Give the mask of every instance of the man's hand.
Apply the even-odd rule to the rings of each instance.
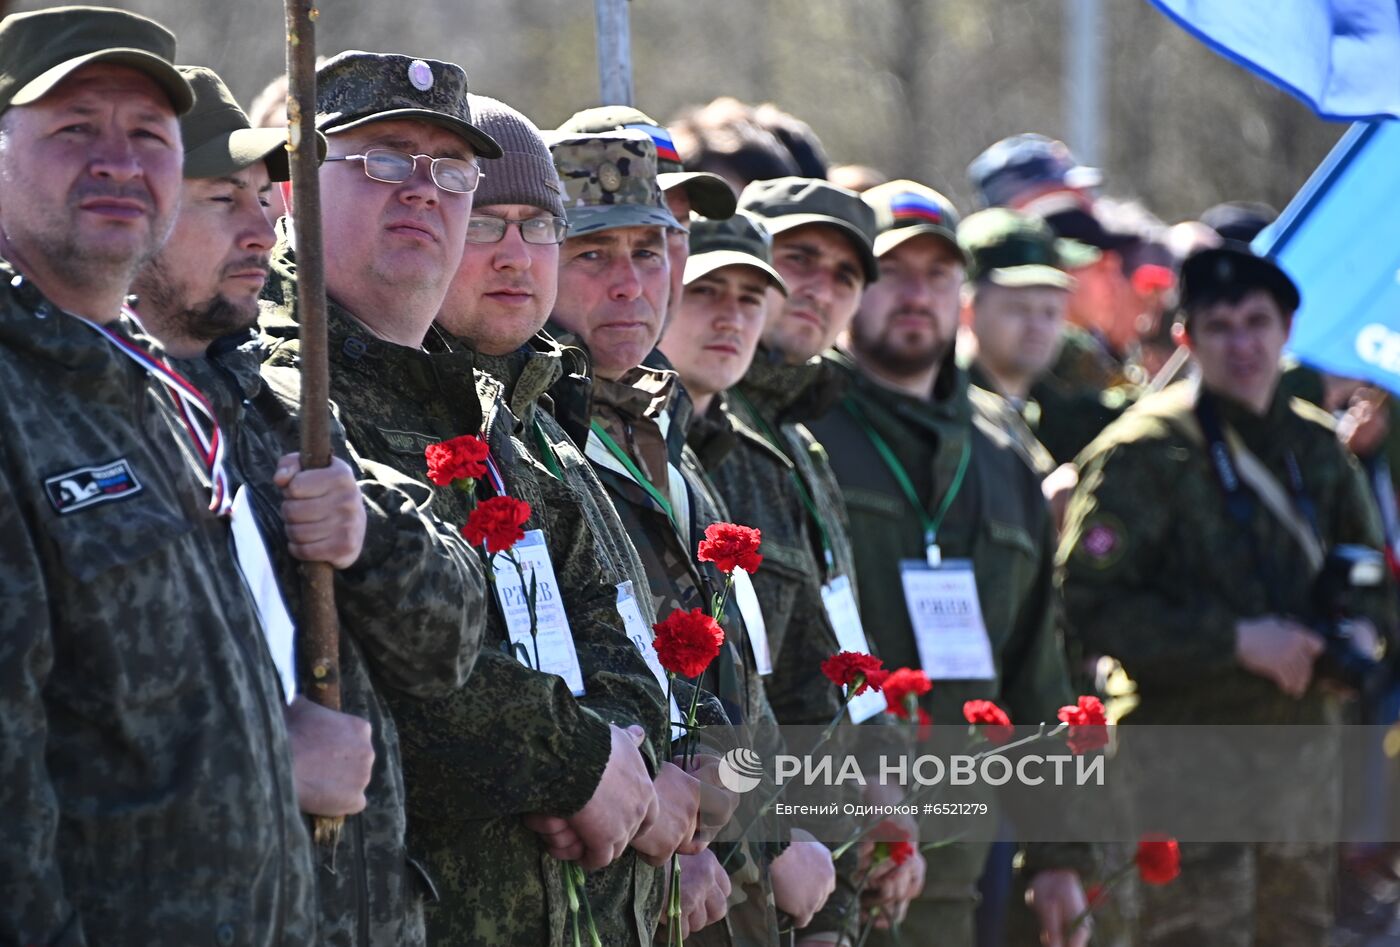
[[[777,909],[793,918],[794,928],[799,930],[808,924],[835,890],[836,874],[830,850],[804,830],[792,829],[792,843],[771,865],[771,878]]]
[[[731,883],[728,875],[712,852],[706,850],[695,856],[684,855],[680,856],[681,872],[681,920],[682,936],[686,937],[722,919],[727,914]],[[668,860],[662,891],[670,892],[670,864]],[[660,920],[660,928],[668,925],[668,919],[664,908]]]
[[[1294,697],[1301,697],[1306,691],[1311,680],[1314,661],[1324,649],[1324,641],[1319,635],[1297,622],[1274,617],[1263,617],[1238,622],[1236,626],[1236,655],[1239,662],[1246,670],[1274,681],[1283,692]]]
[[[289,550],[294,557],[303,561],[328,562],[337,569],[346,569],[358,559],[363,544],[366,527],[366,513],[359,486],[349,466],[339,458],[333,457],[328,467],[312,470],[302,470],[299,454],[294,452],[280,458],[273,482],[283,493],[282,515],[286,528]]]
[[[371,740],[371,726],[365,719],[324,708],[298,695],[284,710],[292,757],[294,782],[299,808],[307,814],[331,817],[351,815],[362,811],[367,804],[365,790],[369,783],[375,755]]]
[[[590,800],[577,812],[565,819],[584,847],[579,863],[587,871],[597,870],[609,864],[622,855],[634,837],[647,831],[657,816],[657,797],[643,758],[638,748],[647,737],[640,726],[631,726],[625,730],[611,725],[612,742],[610,755],[601,779]]]
[[[1042,492],[1048,503],[1057,533],[1062,529],[1069,500],[1079,480],[1077,467],[1070,463],[1066,463],[1059,466],[1042,480]]]
[[[672,762],[664,762],[653,784],[658,802],[658,815],[646,832],[637,834],[631,844],[648,864],[657,867],[663,866],[678,849],[690,842],[696,831],[701,791],[700,782]]]
[[[680,850],[682,854],[695,855],[704,850],[729,822],[740,801],[740,796],[723,786],[718,774],[720,758],[706,754],[692,756],[688,772],[699,782],[699,809],[696,830],[691,839]],[[678,765],[683,765],[683,757],[678,756],[672,760]]]
[[[1374,388],[1362,387],[1353,394],[1350,405],[1337,423],[1337,435],[1341,444],[1355,456],[1364,459],[1372,457],[1380,448],[1388,433],[1389,414],[1386,408],[1386,395]]]
[[[916,852],[899,866],[890,858],[874,866],[867,877],[861,899],[864,909],[880,908],[873,925],[876,929],[886,930],[895,924],[902,923],[911,902],[923,889],[926,870],[926,861],[920,853]]]
[[[1040,942],[1043,947],[1087,947],[1092,930],[1092,918],[1088,919],[1072,931],[1068,928],[1087,907],[1087,900],[1077,873],[1068,869],[1049,869],[1037,873],[1031,880],[1026,893],[1026,903],[1036,913],[1041,929]]]

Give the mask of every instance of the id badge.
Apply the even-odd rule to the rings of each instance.
[[[971,560],[943,560],[939,567],[933,569],[926,560],[904,560],[900,562],[901,579],[907,608],[915,634],[922,669],[934,680],[995,680],[996,670],[990,641],[985,626]]]
[[[520,563],[524,578],[523,584],[514,564],[502,553],[493,557],[494,585],[497,597],[517,659],[537,670],[562,677],[575,696],[584,696],[585,690],[581,669],[571,631],[543,532],[537,529],[529,531],[510,551]],[[537,589],[536,598],[537,637],[533,639],[530,630],[529,593],[532,577]]]
[[[295,667],[295,625],[288,610],[265,544],[260,532],[253,507],[254,498],[244,485],[240,485],[235,494],[231,511],[231,534],[236,557],[244,584],[255,604],[261,627],[278,675],[286,702],[290,705],[297,692],[297,677]]]
[[[733,573],[734,580],[733,587],[734,600],[739,609],[745,624],[756,668],[760,676],[772,675],[773,669],[771,653],[764,620],[760,604],[748,573],[741,569],[736,568]]]
[[[870,648],[862,624],[849,577],[845,575],[838,575],[822,587],[823,604],[836,634],[839,650],[870,654]],[[869,688],[852,699],[847,706],[853,723],[860,723],[884,711],[887,705],[882,694]]]
[[[628,638],[641,654],[664,693],[669,693],[668,673],[662,665],[655,649],[653,630],[647,627],[637,603],[631,579],[618,584],[616,606]],[[674,693],[670,693],[669,698],[672,742],[676,741],[686,734],[685,727],[675,724],[682,718]]]

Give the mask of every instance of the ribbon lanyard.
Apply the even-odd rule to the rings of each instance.
[[[497,496],[507,496],[505,484],[499,469],[490,453],[488,451],[485,462],[487,469],[487,476],[493,489]]]
[[[1253,498],[1244,485],[1229,446],[1212,397],[1202,390],[1194,410],[1206,440],[1211,463],[1226,499],[1227,508],[1238,524],[1247,527],[1253,511]],[[1316,518],[1316,508],[1306,492],[1300,466],[1293,451],[1289,449],[1284,456],[1289,492],[1296,508],[1304,517],[1314,533],[1320,535]]]
[[[843,405],[861,427],[884,462],[910,505],[918,515],[924,530],[927,562],[932,567],[940,567],[942,559],[941,550],[937,542],[937,533],[964,481],[971,457],[970,439],[964,439],[956,472],[936,511],[930,516],[919,499],[916,491],[903,465],[889,445],[868,420],[850,397],[843,400]]]
[[[609,453],[621,463],[631,477],[665,513],[678,533],[682,533],[681,526],[677,521],[673,506],[668,497],[661,493],[642,473],[632,460],[606,431],[595,418],[590,426],[592,432]]]
[[[731,389],[728,393],[742,403],[770,445],[792,464],[790,472],[802,501],[817,530],[828,575],[832,573],[835,567],[834,551],[826,525],[814,500],[794,461],[789,455],[773,429],[749,399],[739,389]]]
[[[172,368],[164,358],[152,355],[108,327],[81,319],[102,335],[122,353],[134,361],[165,388],[177,408],[197,454],[204,466],[202,472],[210,483],[211,499],[209,509],[220,517],[230,514],[232,503],[224,461],[225,444],[213,408],[200,390]],[[122,313],[140,325],[139,318],[130,308],[123,306]]]
[[[532,420],[532,426],[538,446],[547,467],[556,480],[564,481],[563,473],[552,446],[548,439],[538,418],[538,408],[536,408],[535,416]]]

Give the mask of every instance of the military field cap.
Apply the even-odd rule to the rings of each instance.
[[[705,275],[728,266],[740,265],[759,269],[784,296],[788,295],[788,287],[772,263],[772,236],[762,220],[744,211],[739,211],[725,220],[694,219],[690,231],[690,253],[685,266],[684,281],[687,285]]]
[[[761,217],[773,235],[807,224],[824,224],[839,228],[855,247],[861,259],[867,284],[878,279],[879,268],[873,245],[877,232],[875,211],[855,192],[823,180],[797,177],[786,177],[751,182],[739,197],[740,208]]]
[[[1050,227],[1041,219],[1004,208],[992,208],[972,214],[959,225],[958,238],[971,257],[970,274],[974,280],[983,280],[1005,287],[1045,286],[1066,289],[1074,287],[1074,280],[1062,267],[1059,243]]]
[[[957,239],[959,216],[951,201],[936,190],[910,180],[896,180],[870,188],[861,194],[862,199],[875,210],[878,230],[873,246],[876,256],[880,257],[902,243],[916,236],[929,235],[941,238],[957,249],[966,263],[970,264],[970,258]]]
[[[495,140],[473,124],[468,100],[467,76],[461,67],[452,63],[393,54],[351,50],[337,54],[317,68],[317,128],[327,134],[346,131],[371,122],[396,119],[424,121],[444,128],[462,137],[480,157],[498,158],[502,150]]]
[[[1102,183],[1102,173],[1097,169],[1080,165],[1064,143],[1039,134],[1027,133],[1005,138],[993,144],[972,161],[968,168],[969,179],[985,206],[1001,206],[1009,203],[1028,189],[1057,185],[1075,189],[1092,187]]]
[[[265,161],[272,181],[289,180],[289,156],[286,150],[287,128],[252,128],[246,115],[218,75],[205,67],[181,66],[179,70],[195,92],[194,107],[180,119],[184,149],[184,177],[188,179],[225,177],[259,161]],[[326,139],[317,132],[318,157],[325,158]]]
[[[723,219],[733,215],[737,207],[737,198],[728,183],[718,175],[708,172],[689,172],[685,170],[670,132],[646,114],[631,106],[602,106],[577,112],[562,124],[558,130],[567,133],[593,133],[624,129],[644,132],[653,139],[657,152],[659,185],[663,191],[683,186],[694,210],[706,218]]]
[[[525,205],[537,207],[557,217],[565,217],[562,195],[563,190],[547,145],[535,124],[521,112],[498,100],[470,93],[468,99],[474,123],[501,145],[503,155],[493,162],[489,173],[481,178],[474,197],[474,208],[497,205]]]
[[[1184,261],[1181,267],[1179,285],[1179,307],[1188,312],[1197,300],[1216,294],[1227,288],[1262,289],[1270,293],[1287,315],[1297,310],[1301,300],[1299,290],[1291,278],[1275,263],[1254,253],[1246,243],[1226,240],[1221,246],[1199,250]]]
[[[149,76],[166,92],[177,115],[187,112],[194,101],[191,89],[174,65],[176,42],[174,34],[151,19],[118,9],[85,6],[68,6],[9,16],[0,21],[0,113],[14,105],[28,105],[42,98],[73,72],[89,63],[106,62],[131,67]]]
[[[655,226],[682,229],[666,205],[657,180],[656,148],[650,137],[640,132],[626,131],[588,134],[551,134],[547,139],[554,164],[564,189],[564,204],[570,237],[611,229],[636,226]]]

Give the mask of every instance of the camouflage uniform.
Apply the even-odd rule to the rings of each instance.
[[[1071,700],[1063,649],[1055,629],[1052,586],[1054,534],[1038,479],[998,425],[974,411],[966,376],[949,359],[940,373],[933,400],[921,400],[882,386],[862,375],[844,355],[827,355],[826,366],[845,374],[852,387],[847,397],[896,454],[928,511],[932,511],[948,489],[967,444],[969,465],[964,482],[936,535],[945,559],[971,559],[976,574],[978,595],[998,675],[994,681],[937,681],[921,703],[935,725],[961,722],[963,702],[980,698],[998,701],[1018,724],[1054,720],[1057,709]],[[811,426],[824,445],[849,510],[865,624],[889,667],[920,667],[920,658],[899,579],[901,559],[924,559],[924,528],[861,425],[847,409],[836,408]],[[986,842],[943,846],[929,854],[925,892],[912,904],[905,931],[938,931],[938,944],[971,945],[977,884],[987,852]],[[1034,867],[1088,867],[1087,851],[1034,846],[1029,854]],[[875,943],[892,942],[877,935]]]
[[[1135,394],[1134,389],[1126,384],[1122,366],[1097,337],[1076,326],[1066,325],[1058,358],[1048,373],[1033,384],[1022,413],[1036,436],[1058,463],[1072,462],[1083,448],[1130,404]]]
[[[405,802],[397,729],[378,687],[422,699],[444,697],[463,684],[476,657],[486,601],[480,561],[454,529],[419,509],[432,503],[426,489],[386,469],[374,478],[360,470],[337,431],[336,453],[358,471],[367,517],[364,548],[356,564],[335,574],[340,637],[341,710],[370,722],[375,758],[363,813],[349,817],[335,850],[318,850],[317,882],[322,921],[319,944],[424,944],[422,869],[410,865],[405,846]],[[299,569],[288,550],[280,510],[282,495],[271,479],[281,455],[299,449],[299,374],[285,369],[268,369],[279,378],[270,386],[259,373],[262,352],[251,333],[216,341],[205,358],[182,360],[176,365],[219,406],[229,459],[256,498],[259,523],[293,615],[298,615]]]
[[[1062,593],[1072,630],[1091,652],[1113,655],[1138,683],[1139,705],[1126,719],[1131,723],[1320,725],[1338,721],[1338,700],[1315,684],[1299,700],[1287,696],[1270,681],[1244,670],[1235,660],[1236,622],[1265,614],[1308,616],[1312,576],[1296,542],[1277,518],[1256,503],[1248,530],[1234,522],[1201,440],[1194,413],[1199,386],[1184,382],[1139,403],[1105,431],[1085,452],[1080,484],[1070,503],[1058,557]],[[1182,845],[1183,876],[1168,888],[1143,887],[1144,944],[1323,944],[1328,926],[1334,859],[1330,846],[1246,846],[1214,844]],[[1289,452],[1296,456],[1324,547],[1347,542],[1381,547],[1379,519],[1356,464],[1339,446],[1329,417],[1279,391],[1263,417],[1223,398],[1214,398],[1222,422],[1285,484]],[[1358,605],[1383,633],[1394,627],[1393,591],[1387,586]],[[1325,789],[1313,799],[1315,814],[1334,815],[1337,798]]]
[[[0,388],[9,393],[0,416],[0,599],[6,603],[0,621],[0,805],[8,815],[0,837],[0,942],[77,945],[114,938],[130,943],[249,945],[307,944],[316,938],[309,840],[297,810],[278,679],[232,552],[229,525],[208,510],[208,487],[194,474],[188,437],[167,391],[93,329],[69,317],[0,261]],[[103,488],[83,467],[120,465]]]
[[[615,588],[618,577],[598,561],[597,544],[572,489],[552,476],[543,462],[521,451],[512,434],[519,426],[501,399],[501,384],[473,371],[473,355],[457,350],[432,354],[378,341],[334,302],[330,306],[331,395],[341,406],[347,431],[361,453],[416,479],[425,476],[424,447],[461,434],[483,433],[506,481],[507,493],[532,505],[530,527],[543,529],[556,574],[570,603],[569,617],[588,696],[576,699],[561,678],[536,672],[515,661],[501,646],[508,640],[499,608],[488,609],[483,648],[469,683],[450,697],[438,701],[389,700],[400,731],[408,796],[410,851],[424,859],[448,896],[427,911],[429,942],[460,944],[556,944],[565,936],[566,908],[561,868],[519,819],[532,812],[573,813],[594,793],[611,751],[609,725],[640,724],[652,738],[646,746],[653,762],[666,733],[663,693],[619,627]],[[277,343],[269,364],[294,366],[299,358],[294,313],[295,263],[285,243],[275,251],[273,277],[265,293],[264,329]],[[639,896],[635,855],[630,852],[597,874],[622,898]],[[636,913],[594,911],[602,934],[610,944],[638,942]],[[452,488],[433,488],[448,523],[465,523],[471,500]]]

